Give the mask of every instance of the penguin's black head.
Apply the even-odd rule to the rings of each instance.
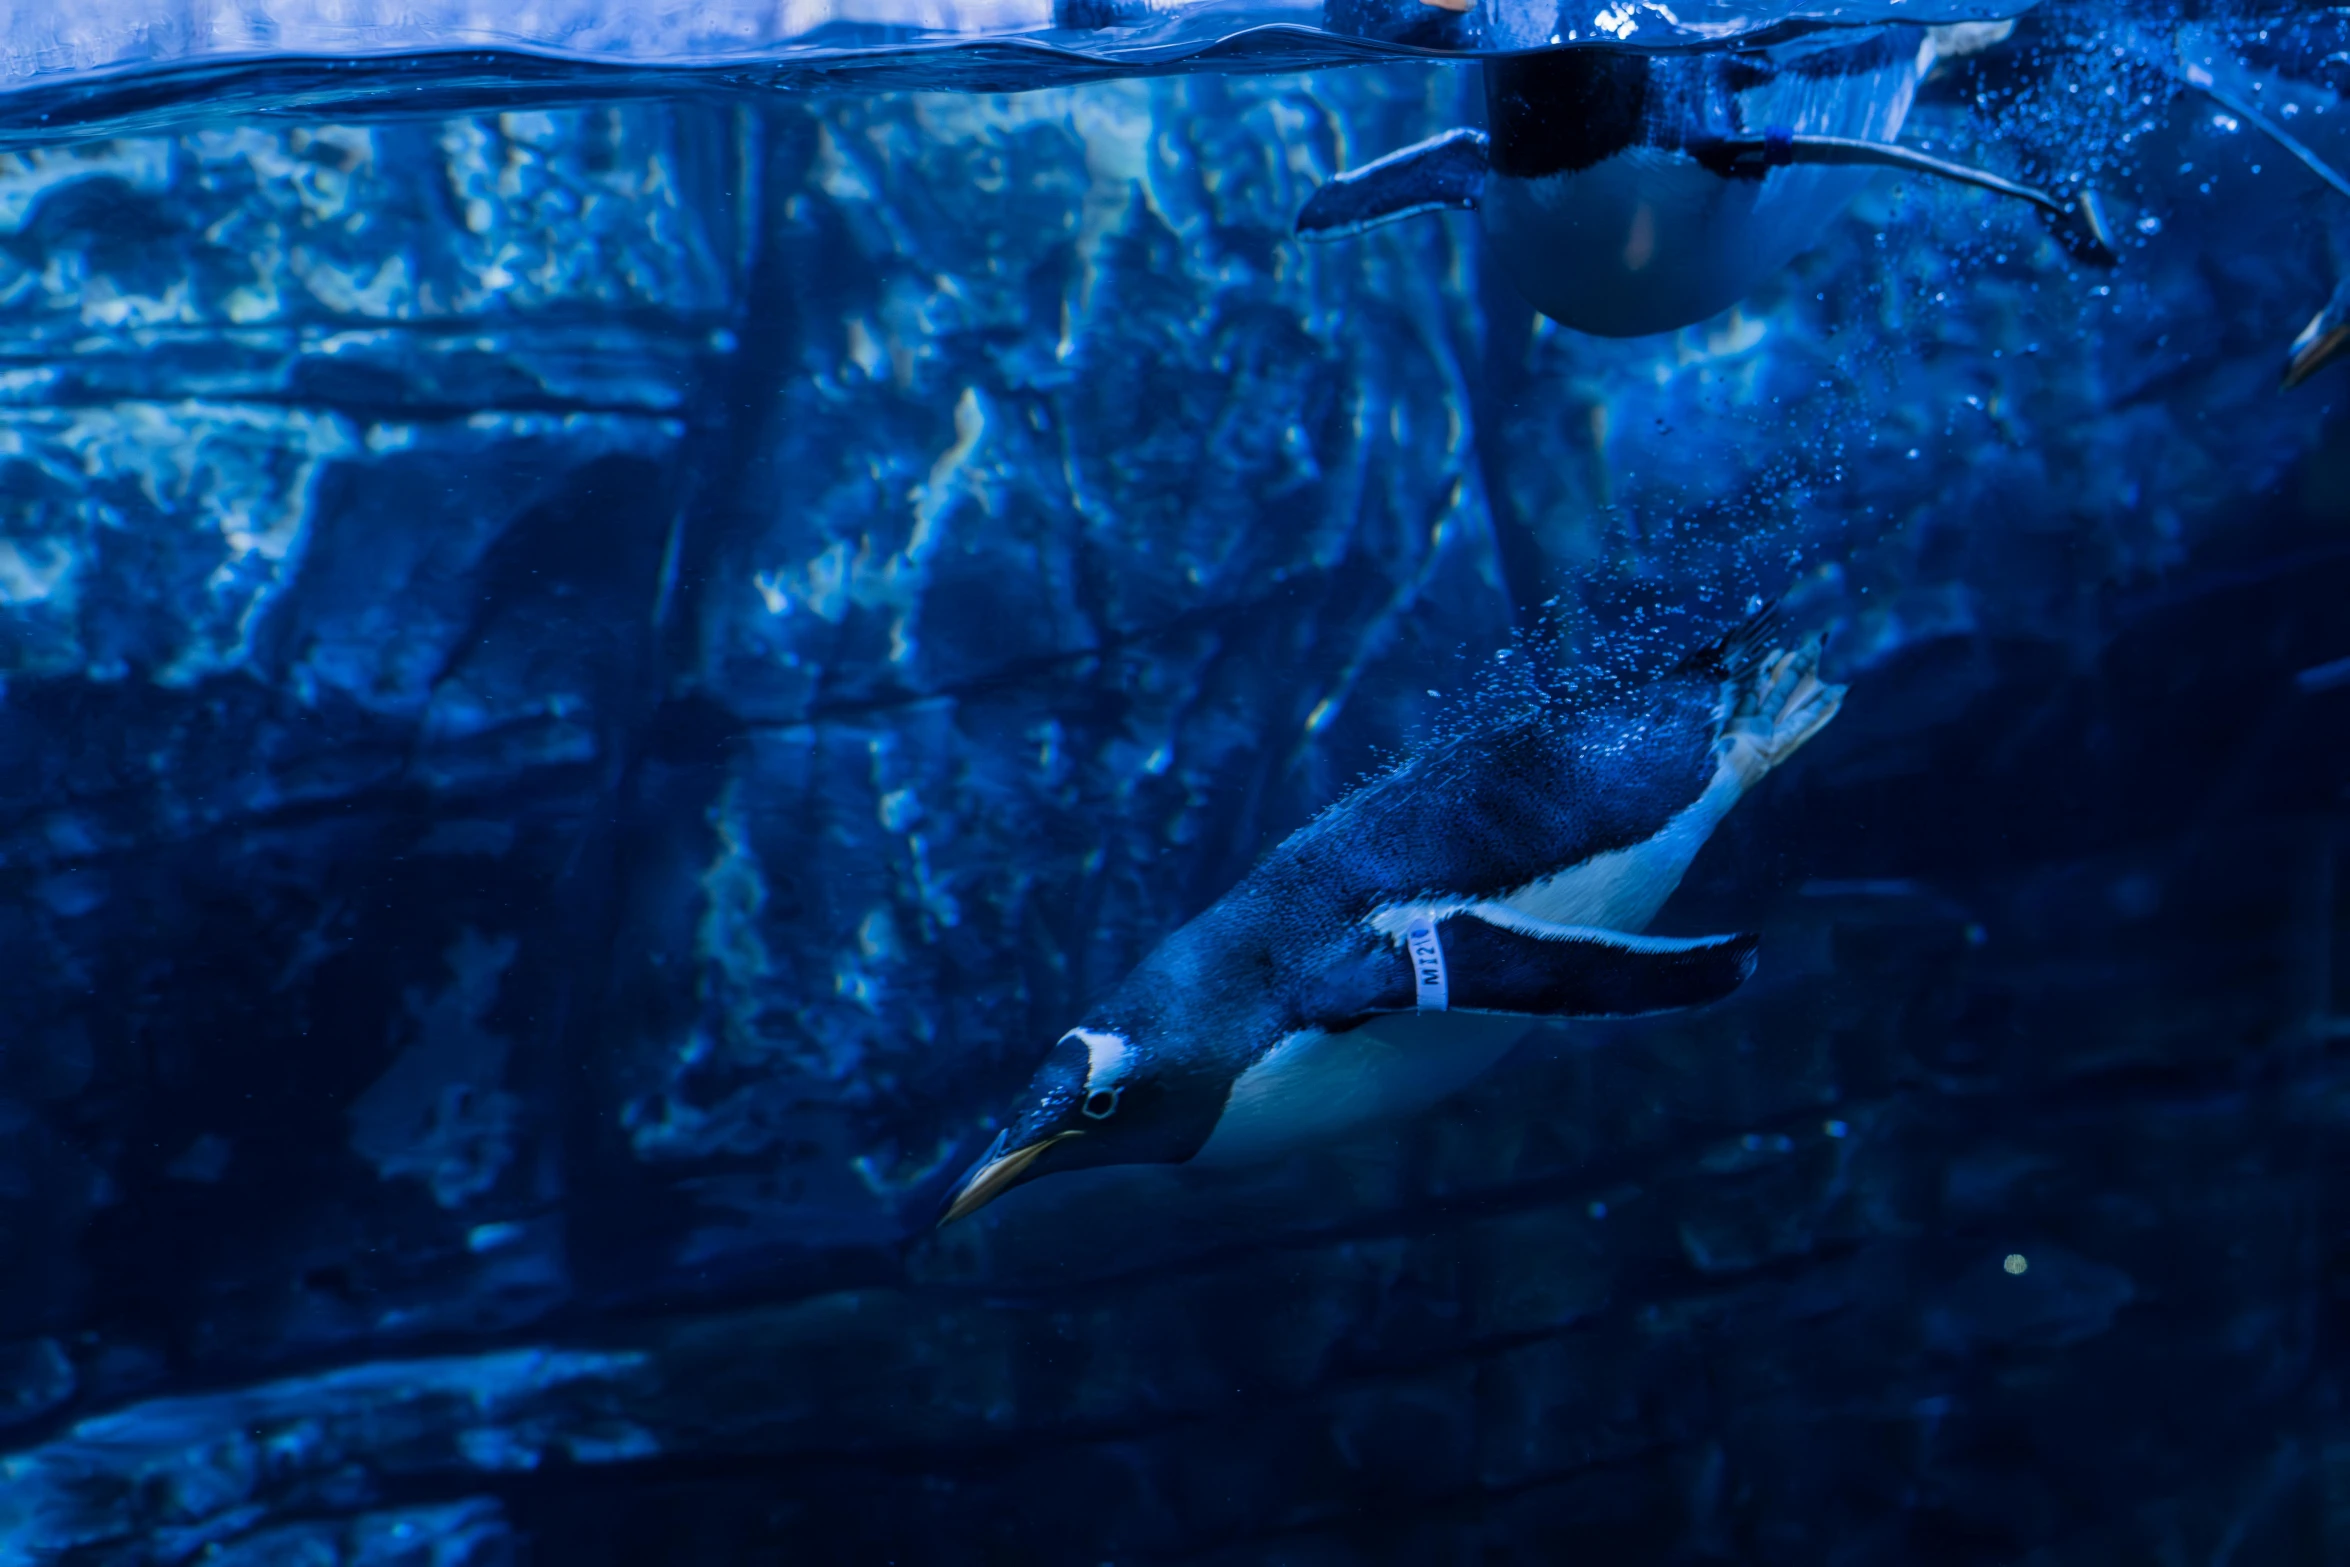
[[[1216,1105],[1203,1102],[1186,1075],[1161,1072],[1125,1030],[1105,1026],[1075,1028],[1059,1040],[1031,1080],[1019,1114],[951,1190],[938,1222],[942,1225],[964,1218],[1014,1186],[1043,1175],[1106,1165],[1180,1162],[1195,1153],[1214,1124]]]

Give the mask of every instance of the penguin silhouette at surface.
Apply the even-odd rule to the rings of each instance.
[[[2117,258],[2102,208],[2088,189],[2065,198],[1989,173],[1895,144],[1918,84],[1944,52],[1981,43],[1980,31],[1890,26],[1815,36],[1770,48],[1661,53],[1582,47],[1490,58],[1483,66],[1488,126],[1449,131],[1330,180],[1303,205],[1296,230],[1306,240],[1338,240],[1387,222],[1444,210],[1476,210],[1501,270],[1535,308],[1567,328],[1619,338],[1673,330],[1719,313],[1811,244],[1879,168],[1895,168],[1989,190],[2039,207],[2071,254],[2102,266]]]
[[[1411,1113],[1466,1085],[1542,1019],[1639,1014],[1705,1004],[1731,994],[1753,969],[1757,940],[1745,934],[1673,939],[1640,935],[1734,802],[1835,717],[1844,690],[1819,679],[1817,638],[1780,646],[1767,611],[1622,696],[1585,703],[1554,695],[1434,745],[1338,802],[1269,853],[1236,888],[1168,938],[1049,1052],[1008,1125],[950,1193],[940,1222],[958,1220],[1028,1179],[1097,1165],[1255,1160],[1370,1118]]]

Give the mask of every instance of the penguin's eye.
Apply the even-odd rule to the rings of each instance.
[[[1117,1109],[1122,1090],[1122,1086],[1095,1090],[1087,1095],[1081,1106],[1082,1113],[1089,1118],[1099,1120],[1108,1118]]]

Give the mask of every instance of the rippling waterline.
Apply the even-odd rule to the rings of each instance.
[[[0,20],[0,137],[17,142],[89,127],[136,130],[198,110],[250,113],[440,112],[677,92],[864,90],[1020,91],[1115,77],[1209,71],[1286,72],[1397,60],[1465,60],[1528,52],[1495,40],[1653,51],[1764,44],[1816,30],[1897,22],[1939,24],[2010,17],[2030,8],[2030,0],[1854,0],[1850,3],[1743,6],[1620,0],[1583,15],[1516,0],[1464,14],[1416,0],[1371,0],[1340,15],[1318,3],[1167,6],[1118,0],[1025,0],[987,5],[899,5],[903,15],[842,19],[840,5],[698,9],[692,24],[554,6],[486,26],[454,5],[396,22],[322,20],[281,4],[273,15],[146,21],[135,7],[71,7],[54,3]],[[1450,27],[1457,46],[1429,47],[1430,26]],[[1109,25],[1069,25],[1077,18],[1108,19]]]

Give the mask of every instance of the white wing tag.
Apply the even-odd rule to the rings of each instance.
[[[1447,975],[1442,947],[1434,922],[1426,918],[1414,918],[1405,931],[1407,948],[1413,968],[1418,1009],[1429,1011],[1446,1011],[1449,1003]]]

